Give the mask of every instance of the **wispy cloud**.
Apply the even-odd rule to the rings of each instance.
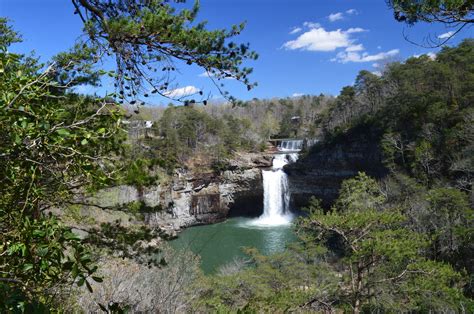
[[[362,53],[358,52],[339,52],[334,59],[330,60],[342,63],[354,62],[358,63],[365,62],[373,62],[382,60],[393,57],[399,54],[399,49],[394,49],[386,52],[382,52],[375,54],[370,54],[366,52]]]
[[[294,27],[289,33],[290,34],[296,34],[302,31],[302,28],[298,27]]]
[[[179,98],[188,96],[199,92],[200,91],[197,87],[193,86],[186,86],[184,87],[175,89],[164,92],[163,94],[168,97],[173,98]]]
[[[439,39],[446,39],[452,37],[455,33],[454,31],[451,31],[444,33],[438,36]]]
[[[304,95],[303,93],[294,93],[293,92],[292,97],[300,97]]]
[[[355,39],[351,37],[351,34],[364,31],[362,28],[351,28],[345,31],[340,29],[332,31],[328,31],[322,27],[318,27],[314,28],[311,28],[293,40],[284,43],[283,47],[289,50],[323,51],[333,51],[339,48],[347,48],[354,45]]]
[[[366,31],[368,30],[358,27],[354,27],[356,28],[349,28],[346,32],[350,34],[355,33],[367,32]]]
[[[341,12],[332,13],[328,16],[327,17],[330,22],[333,22],[344,19],[345,17],[345,15],[354,15],[358,14],[357,10],[353,9],[349,9],[344,12],[345,13]]]
[[[333,13],[328,16],[329,21],[334,22],[338,20],[342,20],[344,17],[343,18],[343,13],[341,12],[336,12],[338,13]]]
[[[425,54],[415,54],[412,56],[417,58],[421,57],[423,55],[427,55],[431,60],[435,60],[436,58],[436,53],[433,52],[429,52]]]
[[[307,27],[311,29],[316,28],[320,28],[321,26],[321,24],[319,23],[306,21],[306,22],[303,23],[303,26]]]
[[[210,78],[214,78],[215,76],[215,74],[214,74],[206,71],[198,75],[198,77]],[[233,77],[226,77],[222,79],[229,80],[235,80],[235,78]]]
[[[78,85],[73,88],[73,90],[74,92],[79,94],[90,95],[94,94],[97,90],[97,88],[91,85],[87,84],[85,85]]]
[[[348,52],[363,51],[365,49],[363,45],[361,44],[356,44],[358,45],[353,45],[346,48],[345,51]]]
[[[375,75],[380,77],[381,75],[382,77],[382,72],[380,71],[374,70],[376,71],[371,71],[371,73]]]

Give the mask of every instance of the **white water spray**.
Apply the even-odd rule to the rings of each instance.
[[[291,154],[279,154],[274,157],[271,170],[262,170],[264,195],[264,212],[260,217],[253,221],[253,225],[260,226],[275,226],[289,224],[293,217],[289,209],[290,201],[290,194],[287,175],[283,170],[283,167],[290,162],[296,161],[298,157],[298,154],[295,153]]]

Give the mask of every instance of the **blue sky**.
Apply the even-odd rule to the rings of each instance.
[[[281,97],[289,97],[300,94],[337,94],[343,86],[352,84],[358,72],[363,69],[377,71],[377,65],[387,60],[403,60],[414,55],[436,52],[440,49],[427,49],[409,43],[403,37],[404,32],[413,40],[421,43],[426,36],[441,36],[451,30],[441,25],[420,25],[409,27],[394,20],[392,11],[387,7],[385,0],[201,0],[201,10],[197,20],[208,20],[208,28],[220,28],[246,21],[247,28],[235,41],[250,42],[251,48],[259,53],[260,59],[249,64],[255,69],[252,78],[260,85],[250,92],[241,84],[229,80],[225,81],[227,89],[235,96],[241,99]],[[12,50],[26,52],[33,50],[44,60],[71,47],[81,33],[81,22],[73,12],[72,3],[67,0],[0,0],[0,15],[10,18],[15,29],[23,35],[24,42],[15,46]],[[183,66],[177,79],[182,91],[198,89],[218,95],[208,78],[202,76],[203,70],[195,67]],[[472,27],[465,30],[450,41],[453,46],[466,37],[473,37],[474,31]],[[155,98],[150,101],[155,104],[167,103],[167,100]],[[107,81],[99,91],[112,90]]]

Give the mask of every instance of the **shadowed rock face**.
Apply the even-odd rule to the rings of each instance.
[[[226,216],[227,212],[226,208],[221,205],[220,198],[220,194],[205,194],[203,195],[192,195],[191,198],[190,215],[194,216],[199,223],[210,223],[221,220],[222,218]]]
[[[263,212],[263,190],[259,189],[250,192],[237,193],[234,195],[235,201],[230,205],[228,217],[259,217]]]
[[[308,152],[306,156],[302,156],[298,161],[285,167],[287,173],[289,178],[292,204],[293,208],[299,208],[306,206],[311,196],[321,199],[324,207],[329,207],[338,196],[338,191],[343,180],[355,176],[360,171],[366,172],[369,175],[376,178],[380,178],[386,175],[387,171],[382,162],[383,157],[379,144],[380,140],[376,132],[364,129],[359,129],[350,134],[342,136],[329,143],[316,145]]]

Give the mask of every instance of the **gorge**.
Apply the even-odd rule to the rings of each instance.
[[[254,247],[263,254],[272,254],[282,252],[287,244],[295,240],[291,225],[294,214],[290,208],[290,192],[287,176],[283,169],[284,166],[297,160],[298,153],[278,153],[273,156],[271,169],[262,169],[263,204],[251,204],[251,208],[257,208],[263,205],[263,213],[257,218],[241,217],[228,218],[225,222],[215,224],[193,227],[184,230],[172,244],[177,250],[185,250],[189,249],[201,257],[201,266],[206,273],[212,273],[231,263],[245,262],[246,257],[243,251],[244,247]]]
[[[339,1],[330,5],[308,0],[288,7],[288,3],[258,1],[72,0],[68,4],[28,0],[0,2],[0,71],[0,313],[474,313],[474,42],[470,26],[474,25],[473,0],[427,1]],[[397,29],[391,18],[410,27],[410,33]]]

